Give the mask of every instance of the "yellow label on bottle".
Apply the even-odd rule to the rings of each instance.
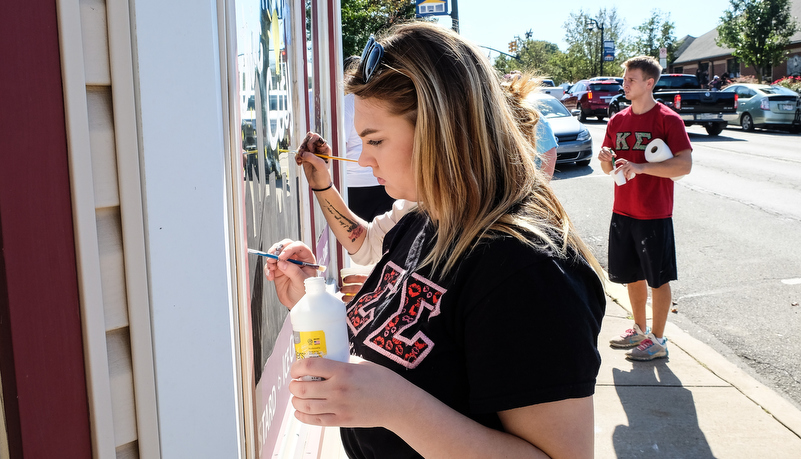
[[[298,332],[294,332],[294,337],[296,357],[297,360],[308,358],[325,357],[327,354],[325,335],[324,331],[318,330],[319,331]]]

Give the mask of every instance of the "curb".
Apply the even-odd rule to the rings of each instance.
[[[676,325],[668,321],[666,325],[665,334],[670,336],[671,343],[683,350],[702,366],[729,384],[769,414],[781,424],[801,439],[801,411],[771,388],[767,387],[726,359],[708,345],[690,335]],[[604,270],[606,295],[630,314],[632,310],[628,297],[627,289],[621,284],[613,283],[608,279],[608,275]],[[649,319],[653,316],[650,306],[646,306],[646,314]]]

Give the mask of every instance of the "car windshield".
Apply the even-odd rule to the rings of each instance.
[[[613,92],[617,93],[622,87],[618,84],[609,83],[605,84],[593,83],[589,85],[590,91],[609,92]]]
[[[536,99],[529,99],[533,106],[546,118],[570,117],[572,115],[560,101],[554,98],[534,98]]]
[[[758,91],[766,94],[781,95],[799,95],[794,91],[793,91],[788,88],[776,85],[760,87],[759,86]]]

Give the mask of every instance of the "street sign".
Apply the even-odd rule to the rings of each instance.
[[[448,15],[448,0],[416,0],[416,17],[422,17],[438,15]]]
[[[613,40],[605,40],[603,44],[603,61],[608,62],[614,61],[615,57],[615,44]]]
[[[659,58],[662,59],[666,59],[667,57],[667,48],[665,47],[661,47],[659,50]]]

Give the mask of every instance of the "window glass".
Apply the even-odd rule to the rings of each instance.
[[[608,92],[612,92],[617,93],[621,88],[621,86],[617,84],[590,84],[590,91]]]
[[[737,87],[737,93],[740,99],[745,99],[753,97],[754,94],[755,93],[746,87],[742,86],[739,87]]]
[[[572,116],[563,104],[559,101],[553,98],[545,97],[540,98],[531,98],[530,101],[533,107],[539,111],[541,115],[547,118],[566,117]]]
[[[304,91],[303,86],[293,86],[293,81],[303,80],[291,74],[290,53],[292,14],[302,14],[286,0],[236,0],[237,81],[239,97],[236,105],[241,121],[238,132],[241,161],[243,181],[240,188],[244,207],[241,211],[247,248],[266,251],[275,243],[285,238],[301,240],[299,182],[290,146],[297,143],[300,135],[293,126],[297,110],[305,110],[304,98],[295,96],[294,91]],[[244,368],[252,368],[252,381],[244,380],[244,389],[247,393],[245,410],[255,409],[253,427],[257,457],[269,457],[281,426],[283,410],[288,400],[288,362],[292,362],[291,330],[284,326],[289,310],[278,301],[274,286],[264,276],[265,258],[252,254],[247,254],[247,267],[236,270],[240,276],[247,275],[248,311],[240,313],[240,332],[250,345],[242,352]]]
[[[760,91],[767,94],[786,95],[793,95],[797,96],[799,94],[793,91],[788,88],[780,86],[771,86],[767,87],[760,88]]]

